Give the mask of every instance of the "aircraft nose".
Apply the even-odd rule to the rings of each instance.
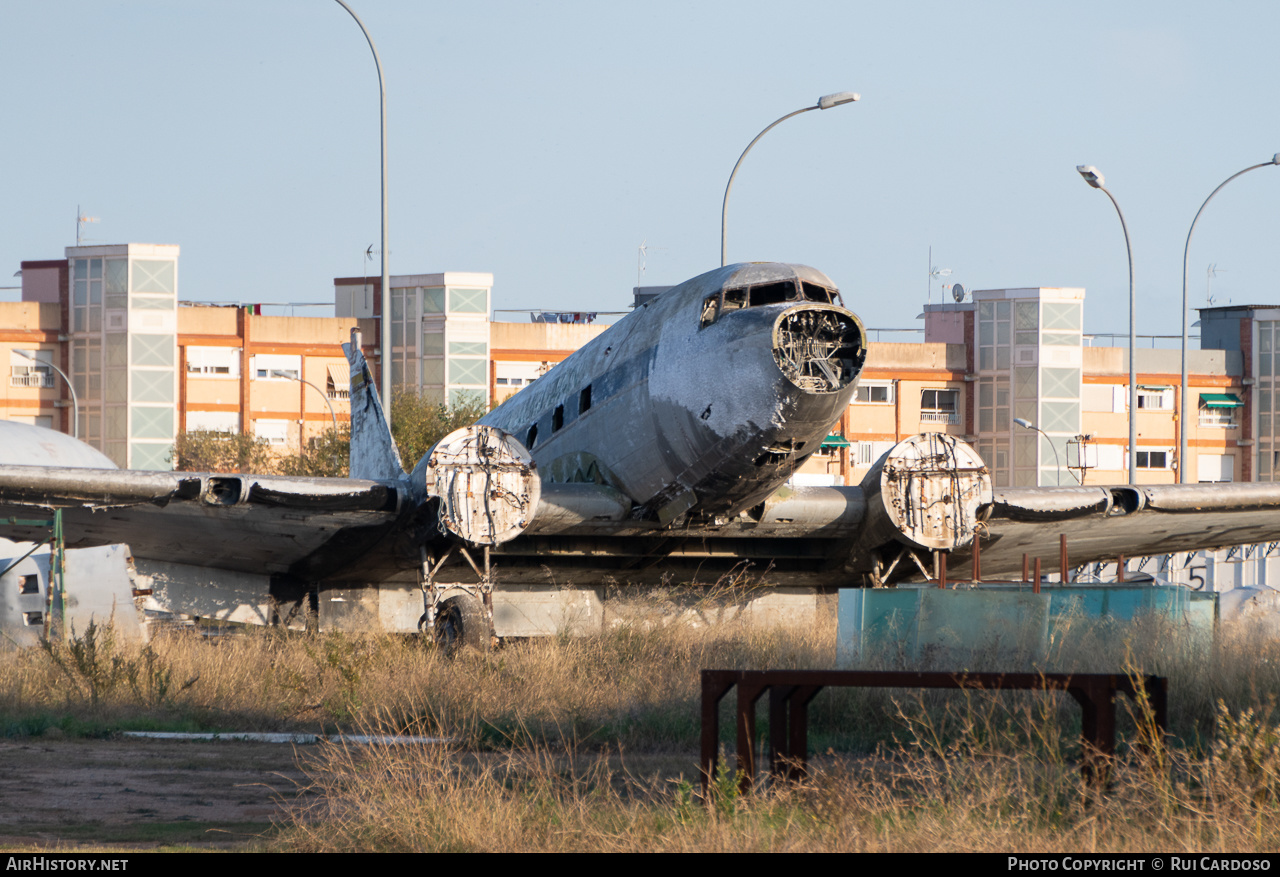
[[[838,392],[851,384],[861,371],[866,356],[865,333],[860,320],[850,312],[829,306],[806,304],[785,310],[776,320],[773,333],[773,356],[784,376],[799,389],[812,394],[826,394]]]

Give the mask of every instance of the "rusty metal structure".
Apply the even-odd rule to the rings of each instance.
[[[882,587],[905,581],[945,582],[947,565],[961,570],[980,554],[985,575],[1016,577],[1026,557],[1052,566],[1063,534],[1077,563],[1280,539],[1280,484],[1248,484],[994,489],[985,463],[966,442],[940,433],[909,437],[889,450],[857,486],[789,488],[786,480],[823,442],[854,394],[866,355],[865,331],[828,277],[809,266],[748,262],[709,271],[649,300],[473,426],[446,438],[408,472],[399,456],[358,338],[344,347],[350,364],[352,424],[350,479],[320,479],[0,465],[0,515],[28,519],[62,508],[67,547],[128,543],[141,587],[166,610],[252,623],[434,633],[483,646],[490,638],[600,629],[612,587],[710,581],[749,564],[768,571],[772,584],[815,605],[845,587]]]
[[[756,714],[758,701],[768,693],[769,725],[768,759],[771,775],[778,779],[798,779],[806,774],[807,764],[808,705],[823,688],[846,687],[1013,690],[1057,690],[1066,692],[1081,706],[1083,755],[1081,768],[1085,781],[1096,787],[1105,786],[1115,747],[1116,725],[1115,694],[1122,693],[1149,708],[1151,722],[1162,737],[1167,731],[1168,678],[1151,675],[1135,678],[1125,674],[986,673],[832,670],[770,670],[754,671],[706,669],[701,672],[701,719],[700,770],[704,797],[718,766],[719,726],[719,702],[736,687],[735,721],[737,737],[736,750],[739,790],[747,794],[754,788],[756,772]]]

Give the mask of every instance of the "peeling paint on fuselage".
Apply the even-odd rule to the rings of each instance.
[[[700,326],[704,300],[721,289],[780,280],[799,280],[835,289],[830,280],[810,267],[773,263],[731,265],[694,278],[641,306],[480,421],[510,431],[528,447],[545,481],[572,478],[586,458],[594,459],[601,479],[633,499],[641,516],[659,516],[663,509],[682,511],[693,496],[695,514],[728,514],[755,505],[775,490],[821,443],[852,397],[857,379],[830,393],[803,391],[784,376],[773,355],[773,328],[782,314],[798,307],[815,308],[815,304],[779,303],[725,312],[707,327]],[[831,304],[820,308],[845,315],[862,333],[855,316]]]

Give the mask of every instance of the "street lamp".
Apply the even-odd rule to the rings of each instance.
[[[335,413],[327,394],[323,391],[315,384],[289,372],[280,370],[272,370],[270,373],[272,377],[283,378],[294,380],[311,387],[320,393],[329,409],[335,434],[338,429]],[[303,406],[302,414],[305,420],[305,406]]]
[[[1194,230],[1202,212],[1213,197],[1230,182],[1245,173],[1263,167],[1280,165],[1280,152],[1269,161],[1251,166],[1233,175],[1220,184],[1204,201],[1194,218],[1189,230],[1184,251],[1182,283],[1182,342],[1181,365],[1181,387],[1179,457],[1179,483],[1186,483],[1188,466],[1187,462],[1188,398],[1188,313],[1187,280],[1189,247]]]
[[[860,95],[853,92],[840,92],[820,97],[815,104],[785,115],[768,126],[755,137],[744,151],[735,165],[727,184],[722,208],[721,263],[722,268],[726,263],[726,228],[727,204],[734,179],[743,160],[754,145],[771,129],[787,119],[815,109],[823,110],[860,100]]]
[[[1037,431],[1047,440],[1055,457],[1055,464],[1057,471],[1057,485],[1061,487],[1061,469],[1060,460],[1052,440],[1043,430],[1039,428],[1029,421],[1023,418],[1014,418],[1013,422],[1017,425],[1023,428]],[[1039,475],[1037,470],[1037,474],[1036,483],[1038,487]]]
[[[25,358],[40,365],[47,365],[58,373],[66,383],[72,398],[73,420],[73,438],[78,438],[78,399],[73,384],[66,374],[51,361],[40,360],[35,356],[23,350],[14,348],[13,351]]]
[[[390,319],[391,313],[388,257],[387,154],[385,88],[381,63],[376,47],[369,33],[358,16],[344,0],[336,0],[351,16],[360,27],[372,51],[378,76],[380,100],[381,211],[381,297],[380,340],[382,378],[380,395],[383,409],[389,423],[391,415],[391,340]]]
[[[1129,235],[1122,211],[1116,200],[1105,187],[1103,175],[1093,166],[1077,166],[1077,170],[1089,186],[1104,192],[1116,208],[1124,233],[1129,269],[1129,383],[1128,387],[1129,403],[1128,417],[1129,421],[1129,484],[1136,484],[1137,441],[1136,422],[1136,335],[1135,302],[1132,253]]]

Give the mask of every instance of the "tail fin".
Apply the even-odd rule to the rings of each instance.
[[[351,424],[349,470],[349,478],[367,480],[399,480],[405,476],[405,470],[385,416],[376,386],[361,348],[361,335],[358,329],[351,329],[351,343],[342,345],[350,366],[350,420]]]

